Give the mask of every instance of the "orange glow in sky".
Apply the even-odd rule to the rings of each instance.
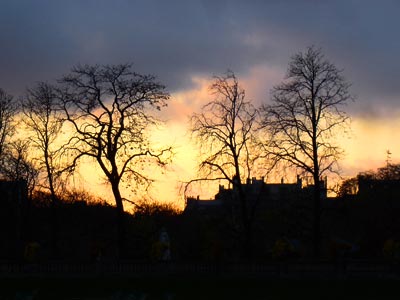
[[[163,172],[158,168],[154,168],[153,177],[156,181],[148,195],[154,200],[171,202],[182,208],[184,204],[184,199],[180,189],[181,183],[196,178],[197,162],[197,153],[195,144],[191,140],[188,126],[189,116],[194,112],[199,112],[202,106],[211,99],[208,88],[212,78],[193,77],[194,87],[189,90],[173,93],[168,107],[162,111],[162,118],[166,120],[165,127],[153,134],[152,138],[155,143],[162,145],[173,145],[175,154],[172,162]],[[343,178],[354,176],[359,172],[370,170],[384,165],[386,161],[386,150],[390,150],[392,154],[391,159],[393,163],[400,162],[400,154],[395,151],[400,148],[400,139],[396,138],[396,133],[400,131],[400,118],[388,119],[351,117],[351,132],[347,135],[341,135],[337,138],[337,142],[345,151],[345,158],[340,162]],[[254,100],[256,106],[262,102],[259,98],[268,99],[268,88],[280,80],[277,78],[283,76],[279,72],[275,73],[269,69],[256,68],[244,78],[238,78],[246,91],[246,95],[249,100]],[[81,185],[91,192],[96,193],[112,201],[112,194],[102,178],[101,172],[94,166],[87,162],[81,169]],[[201,198],[208,199],[214,196],[218,188],[218,182],[204,189],[191,191],[194,197],[199,193]],[[129,190],[125,190],[125,198],[133,199],[138,196],[132,194]],[[267,86],[260,84],[260,78],[266,78],[271,83]],[[290,180],[290,176],[286,177]]]

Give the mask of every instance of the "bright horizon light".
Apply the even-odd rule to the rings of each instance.
[[[175,155],[172,162],[164,169],[150,166],[150,173],[155,182],[147,195],[133,193],[129,188],[122,188],[123,197],[135,201],[143,199],[172,203],[181,208],[184,208],[184,197],[181,184],[197,177],[198,154],[195,143],[190,139],[189,124],[189,118],[193,112],[200,112],[202,106],[212,99],[209,89],[212,77],[193,76],[192,80],[193,84],[192,88],[172,93],[167,107],[161,110],[159,117],[167,122],[151,134],[152,143],[161,146],[173,146]],[[400,140],[395,138],[395,133],[400,131],[400,118],[367,117],[353,116],[349,115],[351,119],[351,129],[350,134],[336,136],[337,144],[345,150],[345,156],[340,162],[343,179],[355,176],[360,172],[372,170],[385,165],[386,157],[386,151],[390,150],[392,154],[391,159],[392,163],[400,162],[400,153],[395,151],[400,148]],[[252,101],[257,106],[268,101],[269,89],[274,85],[281,81],[283,74],[280,69],[270,69],[265,66],[258,66],[243,76],[238,75],[239,83],[246,91],[246,99]],[[85,190],[90,193],[106,200],[109,204],[114,204],[113,196],[110,187],[107,183],[103,173],[97,165],[89,159],[85,159],[79,167],[79,171],[71,182],[71,187],[80,190]],[[203,199],[212,199],[218,191],[218,185],[224,182],[214,182],[209,184],[205,184],[203,188],[195,187],[186,196],[199,196]],[[281,177],[286,177],[285,182],[293,182],[297,179],[295,174],[279,174],[278,178],[268,178],[268,182],[279,182]],[[126,203],[125,207],[129,210],[132,206]],[[335,183],[336,179],[329,183]]]

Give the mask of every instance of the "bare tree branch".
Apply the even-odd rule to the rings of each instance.
[[[59,109],[59,105],[55,87],[47,83],[41,82],[34,87],[27,90],[27,93],[22,102],[22,112],[23,116],[22,121],[26,128],[28,133],[28,139],[33,149],[38,150],[38,156],[34,158],[39,172],[44,176],[41,186],[46,188],[50,193],[52,201],[56,203],[59,189],[63,187],[64,178],[62,179],[63,172],[61,170],[66,170],[66,161],[63,155],[64,151],[64,146],[60,139],[65,118]]]
[[[16,113],[18,108],[16,104],[13,100],[13,97],[0,88],[0,159],[7,145],[8,140],[13,134],[15,130],[14,117]]]

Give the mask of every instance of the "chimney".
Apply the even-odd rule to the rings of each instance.
[[[302,178],[301,180],[300,175],[297,175],[297,184],[301,189],[302,185]]]

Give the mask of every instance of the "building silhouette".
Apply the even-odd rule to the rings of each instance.
[[[281,183],[269,183],[265,182],[264,178],[258,179],[254,177],[246,179],[246,183],[242,184],[242,188],[246,196],[246,200],[250,207],[257,207],[257,210],[276,209],[288,207],[305,202],[312,196],[313,185],[303,185],[303,181],[298,175],[296,183],[285,183],[282,178]],[[239,200],[237,188],[226,187],[220,184],[218,192],[212,200],[202,200],[199,196],[195,197],[187,197],[185,211],[189,212],[194,211],[212,213],[217,213],[224,209],[239,209]],[[324,202],[327,198],[326,179],[321,182],[322,187],[321,192],[321,198]]]

